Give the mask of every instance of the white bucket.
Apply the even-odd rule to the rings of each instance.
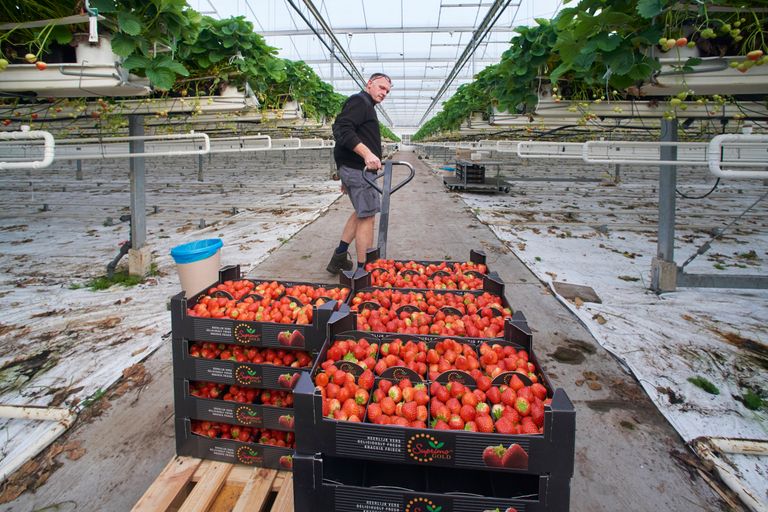
[[[180,282],[186,298],[193,296],[218,281],[218,274],[221,264],[221,249],[223,242],[217,238],[191,242],[172,248],[171,254],[176,263]]]

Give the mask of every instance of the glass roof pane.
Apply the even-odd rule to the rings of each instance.
[[[320,78],[332,84],[338,92],[346,95],[359,91],[360,85],[350,78],[339,63],[330,64],[330,53],[322,41],[332,44],[316,15],[330,28],[341,50],[349,56],[360,73],[366,77],[374,72],[387,72],[393,79],[393,91],[382,105],[397,132],[407,133],[415,131],[420,123],[434,116],[461,84],[470,82],[473,76],[487,66],[497,63],[514,35],[512,27],[525,24],[533,24],[536,17],[551,18],[561,6],[562,0],[498,0],[405,0],[384,2],[369,0],[215,0],[216,14],[211,13],[211,3],[207,0],[187,0],[191,7],[221,18],[240,15],[253,22],[256,31],[263,34],[268,44],[277,48],[281,57],[296,60],[303,60],[313,67]],[[492,28],[472,55],[431,111],[426,112],[471,40],[473,32],[495,4],[506,7]],[[321,35],[314,34],[308,23]]]

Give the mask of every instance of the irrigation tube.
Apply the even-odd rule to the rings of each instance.
[[[723,178],[749,178],[764,179],[768,178],[768,171],[752,171],[742,170],[722,169],[721,153],[724,143],[737,142],[752,145],[768,143],[768,135],[734,134],[722,134],[716,136],[710,141],[708,149],[708,163],[710,172],[716,176]],[[739,163],[738,165],[747,165],[755,167],[765,167],[768,163],[768,158],[759,161],[755,161],[746,163]],[[729,165],[735,165],[730,162]]]
[[[3,466],[0,470],[0,482],[4,481],[19,467],[38,454],[72,425],[78,415],[68,409],[30,406],[0,405],[0,417],[7,418],[55,422],[43,434],[39,436],[23,451],[12,457],[3,460]]]
[[[208,134],[191,132],[190,133],[146,136],[132,136],[104,138],[67,139],[58,141],[61,149],[76,145],[93,143],[102,145],[99,153],[85,153],[59,154],[55,160],[81,160],[115,158],[123,158],[139,156],[150,157],[200,155],[210,153],[210,140]],[[198,149],[186,150],[176,150],[136,153],[127,152],[119,153],[110,153],[104,152],[104,144],[128,142],[137,140],[162,142],[180,140],[199,140],[195,144]]]
[[[581,160],[583,157],[583,143],[553,142],[519,142],[515,151],[499,149],[498,152],[516,152],[519,158],[545,159],[549,158],[566,159],[577,159]],[[530,152],[534,149],[539,149],[539,152]],[[570,148],[578,150],[576,151],[569,151]]]
[[[270,136],[266,135],[255,135],[251,136],[216,138],[211,141],[213,144],[210,153],[245,152],[266,151],[272,148],[272,140]],[[266,142],[266,146],[262,147],[244,147],[243,143],[252,140],[256,141],[261,140]],[[233,148],[217,148],[216,145],[221,142],[233,142],[235,141],[239,142],[239,147]]]
[[[30,130],[28,126],[24,126],[21,131],[9,132],[0,132],[0,140],[44,140],[43,159],[38,161],[6,162],[0,161],[0,170],[23,169],[40,169],[50,166],[54,159],[55,151],[55,142],[52,134],[46,131],[34,130]]]
[[[583,146],[583,151],[582,158],[586,163],[599,164],[605,163],[643,165],[688,165],[695,166],[704,165],[706,161],[706,156],[707,143],[692,143],[672,141],[643,142],[627,141],[586,141]],[[609,149],[619,145],[626,145],[628,150],[634,148],[660,148],[664,146],[671,146],[681,149],[701,149],[704,153],[701,158],[693,160],[687,160],[683,159],[671,160],[627,158],[596,158],[588,156],[590,149],[594,147],[607,147]]]

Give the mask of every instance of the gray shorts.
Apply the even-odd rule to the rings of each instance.
[[[342,183],[346,189],[358,218],[365,218],[373,216],[380,211],[380,193],[364,180],[361,170],[343,165],[337,170]],[[372,171],[369,176],[371,178],[377,174]]]

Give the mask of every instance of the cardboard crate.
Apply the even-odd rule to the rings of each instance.
[[[188,315],[188,310],[209,288],[187,300],[182,292],[171,298],[172,326],[172,338],[263,347],[282,348],[290,347],[318,351],[324,340],[327,322],[333,312],[341,306],[337,301],[330,301],[320,306],[314,306],[312,324],[288,324],[272,322],[245,321],[223,318],[203,318]],[[239,266],[230,266],[219,270],[219,281],[210,286],[229,280],[242,279]],[[279,281],[286,286],[305,285],[329,288],[344,288],[340,285],[299,282]],[[250,280],[258,283],[269,282],[273,280]],[[292,336],[297,340],[293,345],[288,345]],[[287,337],[280,333],[288,333]]]
[[[193,419],[227,423],[259,428],[290,431],[294,431],[294,407],[281,407],[259,404],[241,403],[219,399],[198,398],[190,394],[190,381],[186,379],[174,379],[174,400],[176,417],[187,417]]]
[[[215,461],[284,470],[292,470],[293,449],[269,445],[242,442],[230,439],[211,438],[192,433],[191,419],[177,417],[175,421],[176,452],[178,456],[188,456]]]
[[[549,474],[568,479],[573,475],[575,435],[575,408],[563,389],[553,389],[542,372],[542,381],[552,399],[551,405],[545,406],[543,434],[514,435],[450,430],[425,429],[360,422],[339,421],[324,417],[322,411],[322,396],[313,383],[310,373],[302,375],[294,390],[296,446],[299,453],[322,453],[333,456],[407,464],[484,470],[493,472]],[[485,448],[499,445],[509,449],[515,445],[526,454],[527,466],[507,467],[491,467],[482,459]],[[509,322],[507,342],[516,344],[528,351],[532,362],[541,370],[533,352],[530,332],[520,312],[515,323]],[[319,362],[325,360],[325,353],[331,342],[349,321],[345,316],[329,326],[330,339],[317,358],[314,371],[318,370]],[[452,372],[444,378],[452,380],[464,372]],[[502,382],[507,382],[513,372],[500,376]]]
[[[316,510],[335,512],[367,511],[372,512],[411,512],[419,510],[429,510],[445,512],[482,512],[515,510],[519,512],[565,512],[569,510],[570,480],[549,475],[509,475],[491,472],[410,466],[330,457],[324,454],[295,454],[294,459],[294,509],[303,511]]]

